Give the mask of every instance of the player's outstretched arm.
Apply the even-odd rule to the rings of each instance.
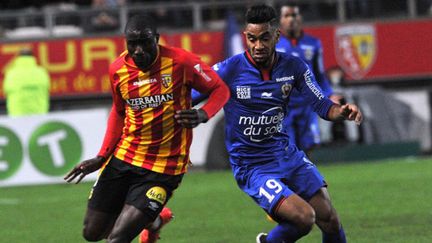
[[[64,178],[68,183],[72,182],[77,177],[76,185],[87,175],[101,168],[103,164],[106,160],[106,158],[110,157],[118,141],[120,140],[124,123],[124,114],[117,111],[115,103],[114,102],[110,113],[103,143],[101,148],[97,156],[91,159],[83,161],[74,167]]]
[[[361,112],[357,106],[353,104],[351,104],[339,105],[335,104],[331,106],[331,107],[328,114],[328,119],[333,121],[344,120],[348,120],[355,121],[357,125],[360,125],[363,119],[363,116]]]
[[[86,175],[91,173],[101,168],[106,159],[100,156],[97,156],[97,157],[83,161],[74,167],[64,178],[68,183],[72,182],[76,177],[77,179],[76,184],[78,184]]]

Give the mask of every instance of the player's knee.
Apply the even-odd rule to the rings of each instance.
[[[340,227],[340,221],[335,211],[334,210],[331,212],[323,218],[322,219],[320,218],[317,222],[319,225],[325,232],[330,233],[334,233],[339,231]]]
[[[332,215],[329,221],[329,231],[333,233],[334,232],[338,232],[340,228],[340,222],[338,216],[336,214],[332,214]]]
[[[84,225],[83,232],[83,237],[86,241],[93,242],[99,241],[105,238],[105,235],[102,233],[96,230],[90,226],[88,225]]]
[[[131,242],[135,238],[130,236],[119,234],[111,234],[107,240],[107,243],[114,243]]]
[[[299,215],[296,220],[296,224],[299,230],[305,234],[309,233],[312,229],[312,228],[315,223],[315,211],[312,209],[308,210],[307,210],[300,214]]]

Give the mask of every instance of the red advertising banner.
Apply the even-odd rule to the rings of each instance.
[[[22,48],[27,47],[31,47],[40,65],[44,66],[49,72],[51,79],[51,93],[52,97],[61,96],[86,95],[94,95],[110,92],[108,72],[108,66],[119,54],[125,50],[125,43],[122,36],[114,37],[51,40],[32,42],[6,43],[0,44],[0,96],[3,97],[2,84],[5,69]],[[166,35],[161,36],[160,43],[181,47],[199,55],[206,62],[212,64],[223,58],[223,32],[200,32],[198,33],[190,33]]]
[[[324,59],[325,67],[339,65],[347,72],[350,83],[360,83],[366,81],[406,79],[420,77],[432,77],[432,20],[417,20],[415,21],[351,24],[343,25],[333,25],[305,28],[306,32],[321,39],[324,50]],[[95,95],[109,92],[108,66],[125,48],[123,36],[108,37],[67,39],[12,43],[0,43],[0,97],[3,97],[2,86],[4,70],[21,48],[31,46],[40,64],[47,68],[52,80],[51,96]],[[195,33],[163,34],[160,43],[180,47],[198,54],[206,63],[213,64],[224,58],[224,32],[199,32]]]
[[[341,66],[348,75],[350,83],[357,83],[369,80],[396,80],[420,77],[430,77],[432,84],[432,20],[418,20],[414,21],[392,22],[341,25],[331,26],[324,26],[309,28],[304,31],[321,39],[324,50],[324,61],[326,67],[337,65]]]

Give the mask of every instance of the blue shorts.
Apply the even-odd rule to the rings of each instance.
[[[313,110],[312,106],[308,105],[294,108],[289,108],[287,116],[284,120],[284,124],[283,126],[285,130],[288,134],[290,139],[290,143],[296,144],[298,148],[305,151],[320,143],[320,134],[317,114]]]
[[[239,187],[247,194],[263,209],[270,215],[274,216],[273,212],[284,197],[285,198],[295,193],[307,201],[321,188],[326,186],[323,176],[319,172],[315,165],[307,159],[304,153],[293,146],[290,146],[287,152],[283,155],[276,157],[263,163],[257,163],[249,164],[245,161],[240,159],[229,158],[236,163],[231,163],[235,179]]]

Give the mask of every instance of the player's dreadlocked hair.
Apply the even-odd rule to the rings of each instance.
[[[268,23],[273,27],[277,27],[278,22],[277,19],[277,15],[275,9],[272,7],[264,4],[260,4],[258,5],[254,5],[249,8],[246,13],[245,19],[247,24],[251,23],[252,24],[257,24]]]
[[[152,17],[149,16],[144,14],[139,14],[141,15],[135,15],[130,18],[127,23],[125,27],[125,34],[127,31],[134,30],[141,30],[150,29],[153,33],[157,34],[157,27],[155,22]]]

